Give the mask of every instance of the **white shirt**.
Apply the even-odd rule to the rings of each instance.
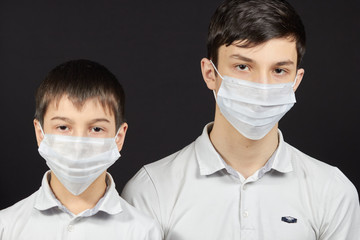
[[[107,179],[108,187],[106,192],[94,208],[86,210],[76,216],[66,209],[56,198],[52,192],[48,182],[49,172],[46,172],[43,178],[41,188],[29,197],[4,210],[0,211],[0,239],[3,240],[28,239],[26,240],[73,239],[95,240],[104,239],[109,240],[113,239],[134,240],[161,240],[161,231],[156,221],[144,215],[124,201],[119,195],[110,174],[107,174]]]
[[[286,240],[360,240],[360,212],[358,194],[353,184],[336,168],[314,159],[302,153],[285,142],[279,130],[279,147],[264,167],[246,179],[224,162],[211,143],[208,134],[213,125],[209,124],[204,129],[203,133],[197,140],[178,152],[161,160],[145,166],[128,182],[123,191],[122,196],[130,203],[157,219],[161,225],[166,240]]]

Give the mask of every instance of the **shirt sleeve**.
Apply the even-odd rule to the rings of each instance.
[[[3,237],[4,234],[4,231],[5,227],[3,223],[1,218],[2,216],[1,211],[0,214],[0,240],[3,240],[4,239],[4,235]]]
[[[341,239],[352,240],[360,240],[360,210],[358,193],[355,187],[345,176],[340,170],[336,169],[332,182],[326,190],[328,193],[324,199],[324,209],[325,213],[322,226],[320,232],[320,240],[337,240]]]
[[[129,203],[144,213],[157,220],[161,227],[163,232],[164,227],[161,216],[159,199],[156,187],[153,182],[150,176],[143,166],[138,172],[125,186],[121,194],[122,197]]]

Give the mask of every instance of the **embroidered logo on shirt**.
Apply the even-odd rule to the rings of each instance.
[[[288,223],[296,223],[297,221],[297,219],[293,217],[289,216],[285,216],[281,218],[281,221]]]

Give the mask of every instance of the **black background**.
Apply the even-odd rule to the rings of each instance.
[[[0,96],[1,118],[1,139],[0,210],[28,196],[39,188],[43,174],[47,169],[45,162],[38,154],[32,122],[34,113],[34,91],[50,69],[69,59],[87,58],[102,63],[114,73],[122,84],[127,95],[126,112],[129,128],[121,158],[109,170],[115,179],[119,191],[141,166],[166,156],[184,147],[200,135],[205,124],[213,120],[215,105],[212,92],[207,89],[201,77],[200,60],[206,56],[206,38],[209,19],[220,1],[211,0],[165,1],[126,0],[118,1],[0,1],[0,66],[1,92]],[[360,51],[360,3],[354,0],[346,1],[333,0],[321,1],[307,0],[297,1],[291,1],[302,18],[307,32],[307,51],[303,64],[306,74],[297,92],[297,103],[279,124],[285,140],[307,154],[340,168],[360,190],[360,178],[358,172],[359,127]]]

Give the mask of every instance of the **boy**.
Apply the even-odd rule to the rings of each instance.
[[[53,69],[39,87],[36,94],[36,110],[34,122],[35,132],[40,154],[45,160],[50,169],[43,177],[41,188],[29,197],[0,212],[0,239],[110,239],[160,239],[160,230],[155,222],[142,214],[124,201],[116,191],[114,182],[110,174],[105,171],[120,157],[119,151],[122,149],[128,125],[124,120],[124,92],[116,77],[102,65],[88,60],[77,60],[64,63]]]
[[[218,7],[211,20],[208,37],[208,57],[201,60],[202,74],[208,88],[215,93],[216,107],[214,122],[206,125],[201,136],[194,142],[178,152],[161,160],[143,167],[127,185],[123,191],[122,196],[136,207],[146,212],[158,220],[163,230],[163,238],[169,240],[225,239],[312,240],[357,240],[360,236],[360,213],[358,197],[355,187],[338,169],[316,160],[302,153],[284,142],[282,135],[278,128],[278,121],[295,103],[295,92],[303,78],[304,70],[299,65],[305,50],[305,31],[300,18],[292,7],[284,0],[228,0]]]

